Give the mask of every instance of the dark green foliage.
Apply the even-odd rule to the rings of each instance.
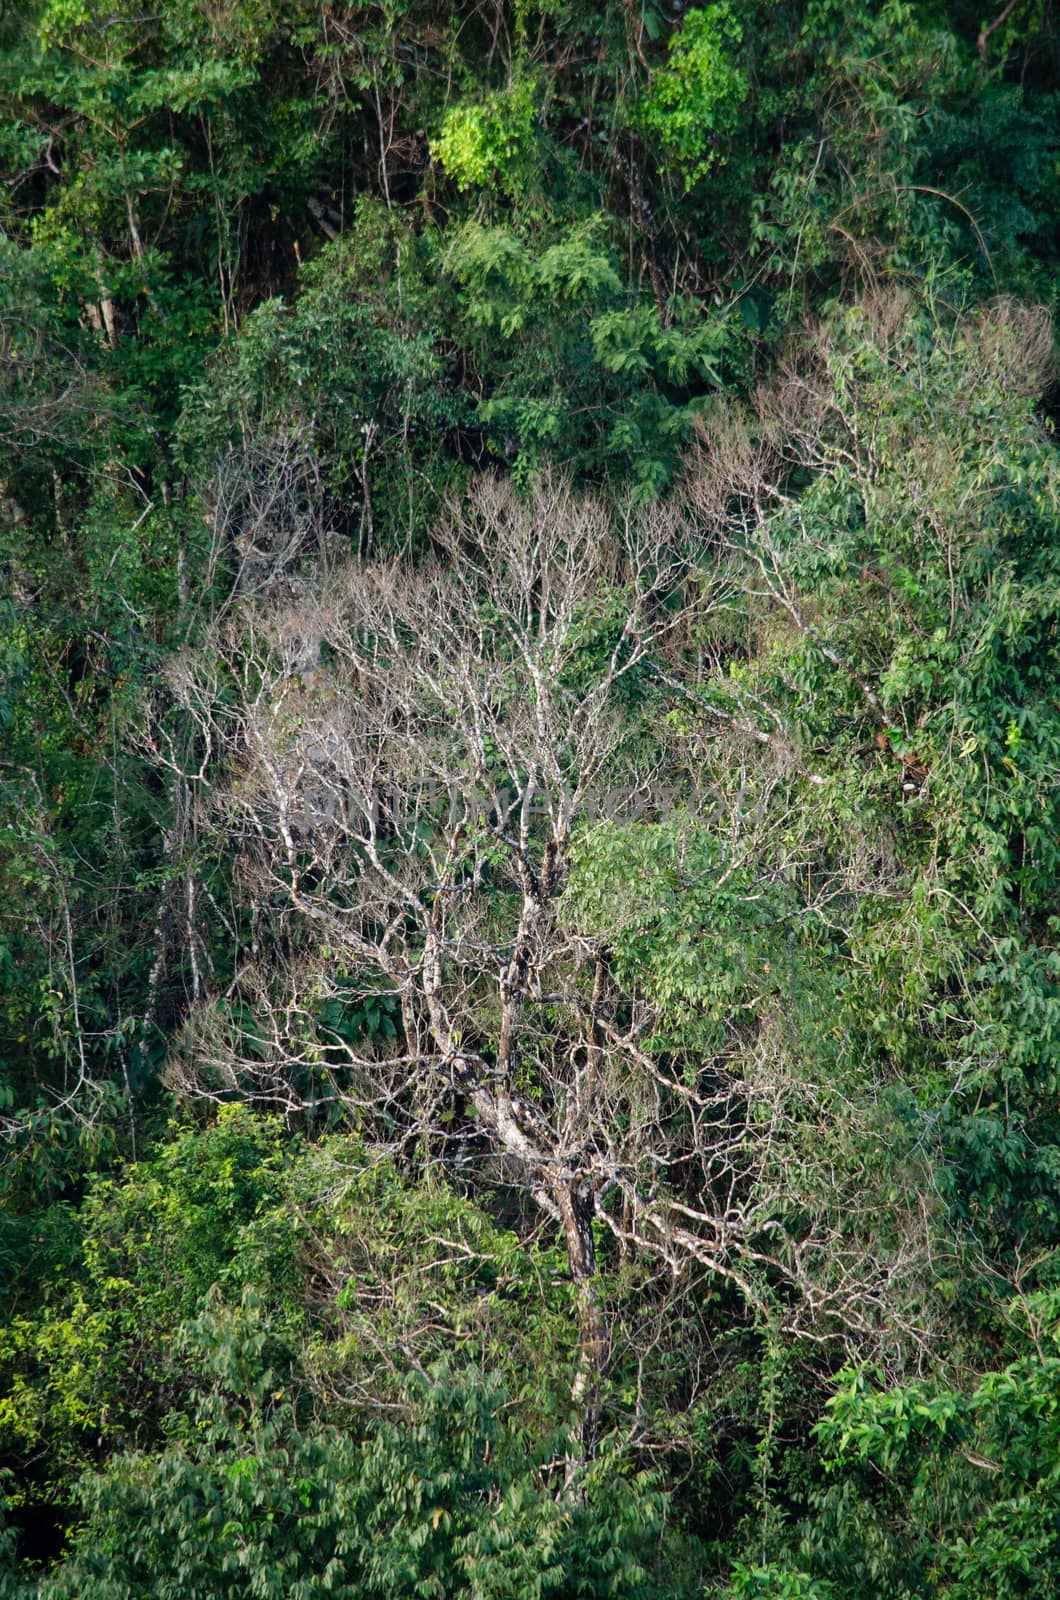
[[[1055,982],[1050,932],[1057,909],[1055,790],[1049,779],[1060,743],[1053,698],[1058,587],[1056,457],[1032,412],[1049,360],[1048,331],[1004,307],[950,327],[912,317],[862,343],[857,320],[826,348],[836,419],[852,452],[822,416],[821,458],[827,469],[772,526],[758,564],[765,583],[792,596],[793,635],[774,654],[800,728],[806,762],[822,769],[841,809],[857,794],[862,833],[872,830],[894,859],[883,880],[846,881],[861,898],[849,922],[866,983],[855,982],[854,1006],[923,1092],[934,1078],[944,1098],[941,1123],[960,1150],[949,1180],[990,1234],[998,1201],[1028,1209],[1005,1225],[1044,1244],[1051,1239],[1056,1136],[1048,1092]],[[987,1174],[994,1160],[1007,1172],[999,1188]],[[812,725],[800,708],[812,703]]]
[[[460,289],[474,381],[485,393],[476,411],[495,453],[510,458],[523,479],[549,457],[584,472],[632,475],[636,496],[650,498],[671,479],[681,446],[688,442],[697,401],[720,382],[725,363],[739,365],[741,329],[686,297],[661,307],[631,293],[623,280],[600,218],[593,218],[534,246],[509,230],[468,223],[454,237],[445,260]]]
[[[81,1491],[84,1525],[72,1557],[41,1585],[41,1597],[172,1597],[269,1596],[482,1596],[492,1600],[571,1595],[637,1600],[665,1592],[652,1577],[662,1504],[644,1479],[629,1482],[602,1461],[575,1499],[555,1498],[544,1485],[548,1456],[531,1450],[516,1428],[497,1419],[504,1397],[488,1384],[461,1386],[441,1372],[410,1385],[404,1425],[375,1424],[362,1439],[299,1419],[272,1370],[251,1300],[230,1318],[204,1317],[195,1328],[212,1382],[198,1397],[190,1437],[152,1457],[118,1457],[101,1478],[86,1480]]]
[[[966,1600],[978,1595],[1044,1597],[1055,1592],[1057,1561],[1057,1417],[1056,1300],[1054,1289],[1013,1306],[1024,1354],[963,1394],[923,1384],[892,1391],[876,1391],[862,1375],[850,1376],[840,1388],[818,1430],[827,1453],[825,1485],[814,1495],[814,1516],[802,1543],[803,1561],[825,1581],[824,1593],[840,1595],[943,1597]]]
[[[401,1409],[409,1375],[444,1359],[455,1377],[487,1370],[508,1389],[508,1409],[525,1419],[562,1412],[571,1366],[568,1293],[555,1251],[527,1250],[474,1205],[435,1185],[414,1186],[348,1138],[308,1146],[283,1134],[281,1125],[234,1105],[223,1109],[213,1128],[181,1130],[117,1179],[97,1178],[76,1214],[52,1210],[50,1256],[38,1256],[34,1284],[24,1280],[0,1344],[5,1390],[0,1416],[4,1447],[25,1465],[45,1450],[54,1476],[45,1497],[68,1495],[70,1475],[106,1454],[133,1446],[150,1450],[180,1424],[204,1370],[191,1330],[205,1305],[218,1316],[233,1314],[251,1292],[275,1379],[307,1409],[314,1394],[349,1397],[339,1411],[356,1423],[367,1411]],[[548,1349],[554,1370],[539,1363],[540,1349]]]

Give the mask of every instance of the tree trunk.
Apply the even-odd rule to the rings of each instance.
[[[573,1182],[555,1185],[552,1193],[564,1230],[579,1322],[580,1351],[578,1366],[571,1391],[578,1417],[567,1466],[566,1483],[569,1490],[579,1467],[592,1458],[596,1447],[599,1419],[600,1383],[607,1366],[608,1344],[605,1314],[600,1301],[592,1226],[593,1209],[592,1200],[579,1195]]]

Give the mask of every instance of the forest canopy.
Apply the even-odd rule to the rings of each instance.
[[[1060,261],[1060,18],[1051,0],[1009,0],[982,14],[961,0],[629,0],[430,2],[32,0],[0,9],[0,1596],[21,1600],[466,1596],[468,1600],[1045,1600],[1060,1587],[1060,521],[1055,319]]]

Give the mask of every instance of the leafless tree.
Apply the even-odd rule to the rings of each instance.
[[[577,1300],[582,1358],[575,1382],[585,1451],[591,1450],[610,1338],[599,1283],[594,1225],[612,1233],[621,1252],[646,1252],[681,1274],[694,1267],[727,1278],[751,1305],[815,1335],[879,1330],[901,1279],[921,1269],[925,1226],[915,1204],[886,1226],[871,1208],[864,1173],[839,1173],[837,1131],[857,1114],[804,1063],[767,975],[723,1053],[658,1048],[659,1003],[615,974],[608,931],[580,920],[567,892],[573,852],[588,838],[607,796],[618,822],[652,812],[664,746],[646,727],[694,656],[688,641],[728,600],[724,568],[695,546],[680,507],[616,516],[552,481],[527,502],[493,481],[440,534],[432,563],[359,566],[269,610],[248,602],[170,672],[170,689],[194,721],[197,767],[154,731],[154,754],[197,788],[201,820],[227,836],[256,907],[257,950],[249,950],[232,992],[198,1008],[171,1071],[180,1086],[200,1093],[257,1095],[292,1107],[333,1095],[382,1136],[474,1157],[524,1192],[563,1233]],[[391,1035],[328,1025],[325,1004],[352,992],[399,1017]],[[250,1031],[231,1023],[233,1000],[255,1019]]]

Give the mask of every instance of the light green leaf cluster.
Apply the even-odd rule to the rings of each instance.
[[[639,112],[644,127],[682,168],[686,191],[723,159],[724,141],[736,131],[751,86],[747,75],[738,58],[745,31],[728,0],[688,11],[680,28],[671,41],[666,65],[655,73]]]
[[[447,110],[440,134],[430,147],[433,156],[462,191],[494,182],[512,196],[525,181],[532,161],[537,88],[533,77],[519,74],[506,89],[480,101],[461,102]]]

